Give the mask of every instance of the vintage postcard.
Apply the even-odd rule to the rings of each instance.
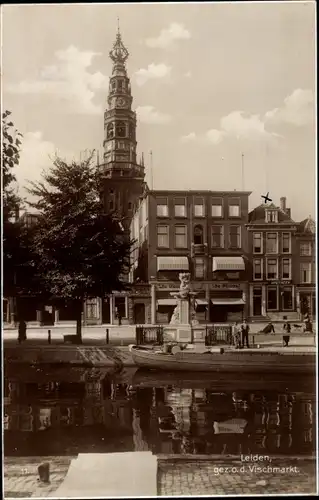
[[[3,498],[84,498],[317,495],[317,433],[316,152],[316,6],[314,1],[169,3],[2,4],[2,210],[3,428]]]

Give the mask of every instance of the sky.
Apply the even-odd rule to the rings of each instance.
[[[112,68],[109,54],[116,35],[118,17],[123,41],[130,53],[126,68],[132,84],[133,106],[137,113],[138,154],[144,153],[148,184],[155,189],[251,190],[250,210],[262,202],[261,196],[268,191],[275,204],[279,205],[280,197],[285,196],[294,220],[301,220],[316,213],[315,29],[315,2],[298,2],[147,4],[82,4],[2,5],[3,32],[2,37],[2,107],[11,111],[14,124],[23,135],[20,165],[16,169],[21,195],[28,180],[39,180],[42,171],[50,166],[54,152],[66,159],[77,158],[94,149],[103,151],[103,114],[106,108],[108,81]]]

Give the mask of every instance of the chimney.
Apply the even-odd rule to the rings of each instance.
[[[286,213],[286,197],[281,197],[280,200],[280,207],[282,211]]]

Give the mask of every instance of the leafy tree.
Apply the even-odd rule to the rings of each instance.
[[[103,297],[114,290],[123,290],[126,286],[121,276],[129,271],[131,242],[125,238],[120,223],[111,216],[104,213],[103,203],[100,196],[101,179],[96,168],[92,166],[92,155],[83,163],[68,163],[57,157],[48,171],[42,174],[42,180],[36,183],[31,183],[28,190],[37,200],[29,205],[37,209],[39,214],[33,245],[36,256],[37,275],[43,284],[45,291],[51,295],[53,302],[62,302],[72,306],[76,315],[78,341],[81,342],[81,316],[84,300],[90,297]]]
[[[17,181],[13,170],[19,163],[20,156],[21,134],[14,128],[14,124],[10,119],[11,112],[7,110],[2,115],[2,185],[3,207],[3,221],[5,222],[15,215],[21,201],[15,192],[13,185]]]
[[[16,193],[16,179],[14,168],[19,164],[21,140],[22,135],[18,132],[10,118],[11,112],[6,110],[2,115],[2,193],[3,211],[2,215],[3,231],[3,288],[4,296],[14,298],[18,295],[25,293],[24,283],[29,290],[30,280],[28,264],[30,260],[27,229],[19,219],[19,210],[21,206],[21,200]]]

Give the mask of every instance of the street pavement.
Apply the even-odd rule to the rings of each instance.
[[[105,345],[108,331],[109,344],[116,346],[126,346],[136,342],[136,325],[125,325],[121,326],[115,325],[104,325],[102,326],[86,326],[82,328],[82,338],[83,344],[92,345]],[[64,342],[63,336],[67,334],[75,334],[75,326],[55,326],[53,327],[31,327],[27,329],[27,344],[48,344],[48,329],[51,333],[51,344],[60,344]],[[275,334],[264,334],[258,332],[266,325],[259,323],[255,323],[251,325],[250,338],[252,343],[254,337],[255,344],[282,345],[282,330],[281,326],[275,327],[277,331]],[[311,334],[306,334],[294,330],[291,334],[290,345],[306,345],[310,346],[315,344],[315,335]],[[13,344],[17,343],[18,333],[17,329],[3,329],[2,333],[4,344]]]
[[[195,455],[192,459],[186,459],[182,457],[172,460],[163,460],[158,456],[158,496],[192,496],[207,495],[211,496],[228,495],[253,495],[302,494],[315,495],[317,491],[316,478],[316,465],[314,460],[292,457],[279,457],[269,462],[242,462],[239,458],[233,459],[222,458],[216,459],[205,458],[198,460]],[[4,457],[4,498],[41,497],[46,497],[55,492],[63,481],[67,473],[72,457]],[[51,474],[49,484],[40,483],[37,479],[37,466],[45,461],[49,461]],[[122,479],[125,480],[125,472]]]

